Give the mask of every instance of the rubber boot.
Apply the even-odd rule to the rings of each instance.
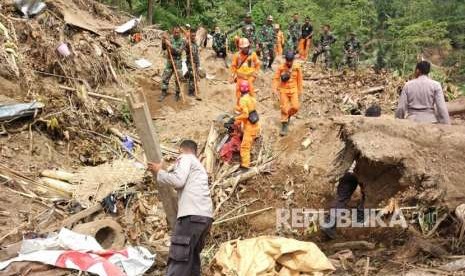
[[[282,122],[282,128],[281,126],[280,136],[286,136],[288,133],[288,127],[289,123],[287,122]]]
[[[180,101],[180,94],[178,91],[175,95],[175,101],[178,102]]]
[[[191,97],[195,97],[195,92],[193,91],[189,91],[188,96]]]
[[[163,89],[159,98],[158,102],[162,102],[167,96],[168,95],[167,91],[163,91]]]

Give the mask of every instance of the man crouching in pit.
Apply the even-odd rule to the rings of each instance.
[[[149,170],[157,175],[157,182],[161,185],[169,185],[176,189],[178,194],[178,207],[177,220],[171,242],[169,253],[168,267],[166,275],[171,276],[180,276],[201,275],[201,269],[200,254],[204,246],[206,238],[212,225],[213,219],[212,202],[208,185],[208,176],[206,171],[197,157],[197,144],[191,140],[184,140],[180,146],[180,155],[176,162],[174,169],[168,172],[162,169],[162,163],[148,163]]]

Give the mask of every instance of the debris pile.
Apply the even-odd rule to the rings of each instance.
[[[323,70],[316,66],[304,63],[303,68],[305,82],[303,100],[304,112],[309,115],[318,116],[323,116],[328,114],[335,115],[345,115],[350,114],[355,115],[363,113],[364,110],[373,104],[379,104],[384,113],[391,113],[396,108],[397,100],[404,82],[401,78],[392,76],[392,74],[385,72],[376,73],[371,69],[361,69],[356,72],[350,71],[337,72],[330,70]]]

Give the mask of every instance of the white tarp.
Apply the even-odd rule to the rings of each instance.
[[[0,271],[5,269],[13,262],[25,261],[38,262],[51,265],[62,268],[74,269],[89,272],[101,276],[136,276],[143,275],[153,264],[155,259],[155,255],[151,254],[148,250],[142,247],[129,247],[126,249],[117,251],[111,250],[104,250],[93,237],[79,234],[64,228],[58,234],[44,239],[40,239],[24,240],[18,257],[0,263]]]

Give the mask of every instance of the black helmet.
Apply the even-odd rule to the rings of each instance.
[[[285,55],[286,62],[287,61],[293,61],[295,57],[295,55],[293,51],[288,51]]]

